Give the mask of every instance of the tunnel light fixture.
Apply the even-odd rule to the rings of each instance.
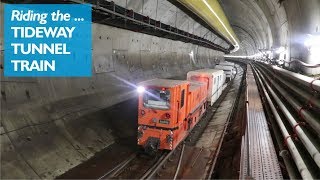
[[[234,37],[223,22],[217,14],[211,7],[206,0],[202,0],[204,3],[215,16],[218,20],[220,23],[224,28],[230,36],[235,43],[234,48],[235,49],[231,51],[234,52],[238,51],[240,47],[237,40]]]
[[[239,55],[224,55],[225,58],[244,58],[249,59],[260,58],[264,55],[262,54],[264,53],[260,52],[252,55],[243,56]]]
[[[310,47],[310,63],[315,64],[319,64],[320,52],[320,46],[312,46],[314,47]]]
[[[308,34],[306,39],[305,40],[304,45],[309,48],[312,47],[316,46],[320,46],[320,35],[316,35]]]
[[[193,58],[194,56],[194,54],[192,50],[189,54],[190,58]]]
[[[316,63],[316,65],[319,61],[320,55],[320,34],[308,34],[307,38],[305,40],[304,45],[308,48],[309,52],[309,63]]]
[[[145,90],[146,89],[142,86],[138,86],[137,89],[138,94],[139,93],[143,93]]]

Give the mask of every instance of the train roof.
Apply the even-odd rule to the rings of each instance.
[[[234,69],[234,67],[232,66],[216,65],[215,68],[218,69],[225,70],[229,70],[230,71]]]
[[[231,62],[223,61],[225,62],[221,62],[218,64],[216,65],[230,66],[235,66],[235,64]]]
[[[188,74],[190,73],[194,74],[192,73],[198,73],[213,74],[222,74],[223,72],[223,70],[215,69],[198,69],[200,70],[189,71]]]
[[[165,87],[174,87],[182,84],[189,83],[189,81],[179,80],[162,79],[152,79],[150,80],[149,80],[138,83],[138,85],[143,86],[148,86]]]
[[[192,91],[197,89],[198,87],[206,85],[206,84],[202,82],[190,81],[190,86],[189,90]]]

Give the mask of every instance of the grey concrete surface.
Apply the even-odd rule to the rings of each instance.
[[[92,78],[9,78],[3,77],[3,68],[0,69],[1,89],[1,122],[0,126],[1,138],[1,178],[53,178],[91,157],[97,152],[113,143],[117,137],[112,134],[113,128],[108,124],[108,120],[100,111],[115,104],[136,96],[134,84],[146,79],[178,77],[193,69],[208,67],[213,67],[216,61],[223,61],[223,53],[194,45],[138,33],[98,24],[93,24],[93,57]],[[280,5],[279,0],[219,0],[234,30],[241,42],[241,49],[234,55],[249,55],[259,52],[259,49],[269,49],[283,46],[288,49],[280,55],[289,62],[291,58],[298,58],[309,63],[319,63],[310,58],[310,52],[303,46],[304,36],[308,34],[319,34],[320,24],[320,0],[284,0]],[[114,0],[117,4],[134,10],[171,25],[214,41],[222,46],[227,46],[224,42],[198,23],[193,20],[180,10],[165,0]],[[0,26],[0,62],[3,67],[3,26]],[[305,69],[305,73],[312,74],[320,73],[319,69],[311,70]],[[0,14],[3,14],[3,3],[0,3]],[[4,23],[1,15],[0,24]]]
[[[320,0],[307,0],[303,1],[295,0],[241,0],[237,1],[231,0],[221,0],[219,1],[224,9],[232,27],[240,40],[240,50],[233,55],[251,55],[261,52],[258,50],[269,50],[277,48],[281,46],[287,49],[279,55],[279,59],[289,62],[293,59],[299,59],[310,64],[319,64],[319,57],[315,57],[307,47],[304,44],[308,34],[319,35],[320,31]],[[304,74],[320,74],[320,68],[302,68]],[[297,66],[291,65],[290,68],[294,68]]]
[[[241,42],[241,49],[234,55],[252,55],[256,53],[260,52],[259,49],[270,49],[274,47],[285,46],[289,46],[289,40],[286,33],[287,29],[287,20],[286,13],[284,7],[278,4],[277,0],[268,0],[264,1],[244,0],[235,1],[231,0],[221,0],[219,1],[224,9],[232,27],[233,27]]]
[[[160,21],[164,23],[188,32],[199,36],[207,39],[223,47],[227,48],[228,44],[218,37],[213,33],[195,21],[182,11],[178,8],[166,0],[115,0],[114,2],[119,5],[128,9],[131,9],[144,15],[149,17]]]
[[[319,54],[317,57],[312,57],[310,50],[304,46],[304,42],[308,35],[309,34],[316,35],[314,34],[320,35],[320,0],[316,0],[300,1],[297,0],[292,3],[287,1],[284,5],[285,6],[288,18],[290,33],[289,34],[291,49],[290,54],[292,58],[302,59],[305,62],[311,64],[320,64],[319,58]],[[320,68],[311,69],[309,68],[303,68],[303,71],[307,74],[320,74]]]
[[[113,143],[116,137],[112,134],[113,128],[104,123],[107,119],[95,112],[136,96],[135,84],[143,80],[154,78],[165,78],[182,75],[192,69],[208,67],[213,67],[216,61],[223,61],[223,53],[194,45],[151,36],[98,24],[93,24],[93,64],[92,71],[94,75],[90,78],[11,78],[3,77],[3,69],[1,69],[1,137],[1,178],[53,178],[93,156],[97,152]],[[1,52],[1,64],[3,64],[3,52]]]

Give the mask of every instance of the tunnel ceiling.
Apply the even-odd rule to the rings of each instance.
[[[167,0],[113,0],[116,4],[126,8],[150,17],[150,18],[161,21],[161,22],[177,28],[198,36],[205,38],[214,42],[214,43],[226,48],[230,45],[227,43],[206,27],[201,24],[193,19],[188,15],[180,9]]]
[[[218,1],[222,7],[226,15],[229,20],[230,24],[240,41],[240,49],[231,55],[239,55],[244,56],[253,55],[264,51],[275,50],[280,47],[284,47],[286,50],[279,54],[277,60],[284,60],[288,62],[294,59],[302,60],[307,63],[318,64],[318,57],[312,56],[309,49],[304,45],[304,41],[310,37],[309,35],[316,36],[320,35],[320,0],[228,0],[202,0],[205,1]],[[230,44],[213,32],[205,23],[201,22],[196,18],[175,6],[175,0],[112,0],[116,4],[126,8],[171,26],[213,42],[213,43],[226,49],[230,49]],[[27,0],[23,1],[17,1],[20,3],[28,3],[49,2],[42,0]],[[95,0],[91,2],[94,4],[106,0]],[[1,0],[7,2],[16,3],[18,2],[13,0]],[[81,2],[89,2],[87,1],[78,1]]]
[[[235,55],[253,55],[264,51],[275,50],[280,47],[286,48],[279,56],[279,59],[289,62],[293,57],[309,63],[314,63],[315,59],[308,57],[308,51],[304,46],[304,42],[307,36],[311,34],[319,34],[320,28],[320,0],[310,0],[306,1],[296,0],[216,0],[220,3],[233,29],[240,41],[240,50],[232,54]],[[166,0],[115,0],[115,3],[132,9],[143,14],[189,32],[212,40],[223,47],[227,47],[227,44],[213,33],[204,25],[193,19],[173,4]]]
[[[237,55],[251,55],[260,52],[259,50],[267,50],[281,46],[289,46],[288,42],[288,22],[285,9],[286,0],[280,2],[279,0],[219,0],[220,3],[233,29],[240,40],[240,50],[234,54]],[[208,33],[209,30],[200,23],[196,22],[190,17],[171,3],[166,0],[129,0],[125,1],[119,0],[114,0],[116,4],[120,5],[149,16],[160,21],[201,36],[209,36],[218,44],[224,46],[225,42],[212,33]]]
[[[286,23],[287,21],[286,14],[283,7],[278,2],[278,0],[259,1],[255,0],[219,0],[228,18],[233,29],[236,33],[241,42],[241,49],[235,54],[244,55],[251,55],[259,52],[259,49],[268,49],[279,46],[286,43],[287,39],[279,39],[281,33],[283,28],[287,28]],[[225,42],[212,33],[208,33],[209,31],[207,28],[196,22],[186,14],[166,0],[130,0],[126,1],[118,0],[114,0],[115,3],[122,6],[161,21],[170,25],[187,31],[191,33],[194,33],[202,37],[205,36],[209,36],[218,44],[224,46]]]
[[[287,40],[281,34],[282,31],[287,30],[287,19],[283,4],[282,4],[277,0],[236,0],[221,0],[219,1],[225,12],[230,22],[230,23],[237,35],[240,40],[241,46],[240,50],[234,54],[241,55],[251,55],[257,53],[261,50],[269,49],[277,47],[281,45],[286,45]]]

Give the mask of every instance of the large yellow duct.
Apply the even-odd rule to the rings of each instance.
[[[233,52],[238,50],[239,48],[239,41],[233,30],[230,25],[228,20],[225,15],[218,1],[216,0],[177,0],[178,2],[187,8],[203,20],[211,27],[214,29],[229,41],[234,47]]]

